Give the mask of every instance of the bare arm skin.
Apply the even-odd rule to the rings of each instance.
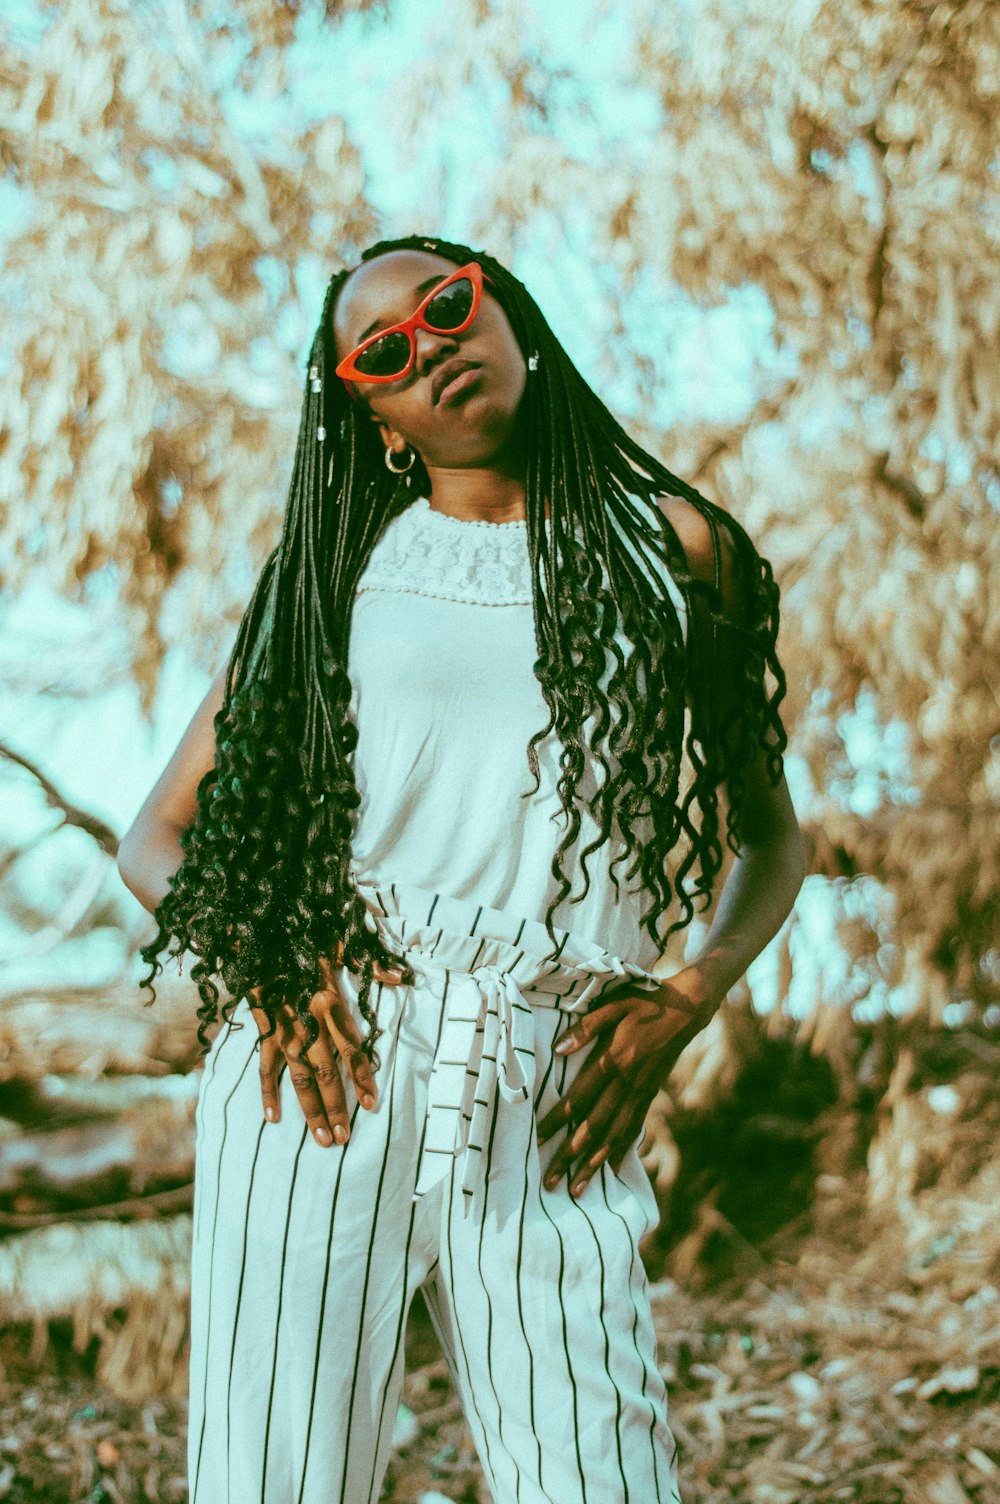
[[[741,852],[734,860],[717,899],[710,927],[699,953],[682,970],[663,982],[659,994],[619,995],[581,1020],[554,1047],[562,1054],[598,1041],[567,1093],[538,1123],[538,1142],[543,1142],[569,1123],[579,1125],[565,1137],[550,1161],[544,1184],[551,1189],[567,1173],[573,1195],[580,1195],[606,1158],[615,1171],[642,1128],[648,1109],[686,1045],[707,1025],[732,986],[777,933],[791,909],[806,872],[805,848],[784,777],[773,787],[768,778],[763,750],[746,772]],[[692,575],[713,582],[712,532],[700,513],[683,498],[660,498],[660,505],[681,541]],[[695,704],[698,694],[713,692],[720,710],[725,710],[725,688],[734,681],[723,661],[715,686],[688,685],[688,705]],[[738,620],[740,607],[723,560],[723,596],[728,615]],[[703,631],[698,604],[692,614],[689,632]]]
[[[791,909],[806,872],[806,851],[784,776],[772,787],[767,775],[764,750],[747,770],[740,856],[735,858],[719,895],[705,943],[685,971],[692,973],[687,994],[699,1002],[722,998],[777,933]],[[714,577],[710,528],[700,513],[683,498],[661,498],[660,505],[682,543],[692,573],[708,582]],[[741,606],[734,594],[731,575],[724,570],[724,602],[728,613],[737,616]],[[726,710],[724,691],[733,681],[723,665],[713,692],[721,709]],[[706,688],[688,685],[688,704]],[[689,630],[697,632],[700,625],[696,614]],[[725,805],[724,790],[719,804]]]
[[[259,1044],[263,1112],[273,1122],[280,1118],[279,1078],[286,1064],[309,1127],[320,1144],[346,1141],[350,1130],[341,1066],[348,1069],[363,1107],[375,1108],[375,1084],[370,1064],[361,1050],[360,1033],[327,965],[323,966],[326,985],[311,999],[310,1008],[319,1021],[320,1033],[310,1050],[303,1055],[304,1023],[289,1009],[279,1013],[275,1032]],[[123,882],[151,914],[169,891],[170,881],[184,858],[179,836],[196,815],[196,790],[204,774],[214,766],[216,749],[214,718],[223,702],[228,664],[222,666],[191,720],[176,749],[120,843],[117,862]],[[399,985],[401,977],[375,966],[376,979],[388,985]],[[250,1004],[253,1016],[262,1034],[270,1028],[266,1013]]]
[[[120,843],[116,865],[124,883],[148,911],[152,913],[169,891],[170,879],[179,867],[183,856],[179,837],[196,813],[195,793],[200,780],[215,763],[214,716],[222,706],[226,675],[226,665],[219,671],[185,731],[175,751]]]

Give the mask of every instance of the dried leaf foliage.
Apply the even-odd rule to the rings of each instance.
[[[1000,11],[986,3],[905,4],[905,0],[678,5],[642,0],[616,7],[625,59],[608,67],[608,83],[655,93],[660,113],[653,129],[601,138],[585,105],[551,72],[528,6],[458,1],[450,45],[401,78],[393,101],[416,143],[418,124],[459,79],[503,101],[501,167],[483,189],[474,231],[510,256],[547,216],[595,261],[614,268],[602,368],[609,380],[643,371],[646,397],[631,427],[641,440],[737,514],[772,559],[783,591],[782,652],[790,683],[787,717],[816,794],[807,813],[815,871],[846,880],[872,873],[884,889],[885,923],[898,943],[890,955],[880,923],[847,911],[837,915],[845,948],[870,956],[869,978],[897,988],[900,1004],[940,1019],[949,1000],[986,1005],[997,999],[1000,754],[1000,550],[996,549],[1000,420],[1000,210],[996,174],[996,122],[1000,99]],[[626,312],[638,286],[683,291],[707,310],[748,284],[762,289],[774,314],[775,375],[761,379],[756,402],[740,422],[681,421],[664,432],[653,418],[654,393],[669,375],[670,347],[651,360]],[[882,778],[878,798],[853,808],[844,788],[847,760],[837,718],[866,695],[880,725],[902,728],[906,776]],[[854,977],[814,1001],[847,1006],[866,990]]]
[[[1000,1119],[995,1045],[974,1034],[942,1045],[941,1031],[915,1021],[894,1065],[880,1074],[867,1129],[837,1104],[820,1156],[831,1165],[830,1145],[869,1137],[864,1155],[815,1175],[809,1206],[766,1239],[752,1239],[720,1211],[703,1183],[688,1181],[685,1206],[665,1211],[664,1226],[683,1217],[691,1229],[664,1258],[657,1238],[644,1250],[671,1423],[680,1447],[684,1504],[833,1504],[992,1504],[1000,1484],[1000,1417],[997,1412],[1000,1244],[995,1213],[1000,1182],[994,1149]],[[184,1419],[164,1403],[186,1392],[190,1215],[148,1221],[137,1204],[126,1224],[90,1220],[28,1229],[0,1243],[0,1303],[6,1326],[0,1349],[0,1416],[21,1487],[31,1480],[36,1496],[62,1497],[58,1481],[99,1462],[127,1498],[181,1498],[181,1492],[139,1491],[160,1414],[165,1438],[154,1454],[170,1478],[183,1476]],[[418,1298],[405,1336],[407,1374],[384,1501],[419,1501],[432,1488],[451,1498],[488,1498],[458,1398]],[[691,1082],[687,1101],[700,1103],[699,1134],[720,1143],[727,1103]],[[763,1186],[767,1160],[759,1155],[750,1178],[722,1150],[714,1171],[744,1185],[744,1207]],[[69,1081],[73,1110],[100,1109],[106,1087]],[[775,1102],[767,1116],[774,1149],[789,1143]],[[783,1104],[811,1110],[800,1059],[798,1090]],[[115,1089],[142,1087],[136,1075]],[[766,1057],[772,1076],[780,1056]]]
[[[296,138],[276,139],[267,156],[253,154],[229,119],[212,64],[227,35],[208,7],[175,3],[143,7],[81,0],[60,8],[40,47],[0,54],[0,149],[7,170],[33,193],[37,212],[8,248],[5,267],[15,378],[5,383],[0,416],[6,439],[0,458],[9,585],[40,569],[56,587],[76,595],[90,578],[109,565],[134,632],[137,677],[150,697],[165,639],[200,638],[211,663],[221,658],[273,536],[275,516],[283,504],[281,462],[293,449],[301,380],[292,355],[273,341],[275,324],[300,298],[291,269],[307,250],[329,262],[375,234],[358,156],[336,112]],[[254,45],[243,66],[256,87],[279,95],[289,87],[281,46],[290,39],[293,10],[259,5],[245,10]],[[177,313],[185,342],[209,340],[204,374],[175,375],[166,346]],[[269,295],[258,270],[265,255],[284,265],[284,289]],[[265,394],[256,375],[261,344],[268,346]]]
[[[815,790],[806,816],[816,871],[847,882],[871,873],[881,890],[879,919],[837,899],[837,933],[861,971],[817,989],[813,1028],[822,1028],[822,1004],[848,1006],[875,981],[896,988],[899,1000],[938,1019],[950,1000],[987,1006],[998,994],[1000,552],[997,548],[1000,294],[995,125],[1000,104],[1000,11],[985,0],[671,4],[646,0],[608,6],[621,46],[607,61],[586,35],[551,62],[535,8],[523,1],[454,0],[445,13],[427,9],[425,47],[394,80],[390,100],[402,174],[422,174],[432,212],[447,213],[456,90],[490,112],[498,165],[478,171],[473,218],[462,234],[510,261],[548,225],[554,249],[611,269],[600,374],[610,382],[640,371],[640,408],[626,420],[637,437],[737,514],[774,564],[783,592],[782,657],[789,675],[788,723]],[[252,147],[230,119],[216,64],[233,26],[246,33],[237,89],[290,90],[287,51],[300,7],[247,2],[225,15],[210,5],[76,0],[58,9],[41,48],[6,47],[0,60],[0,151],[7,171],[35,192],[36,216],[8,245],[5,314],[16,360],[1,399],[0,481],[11,585],[38,569],[73,593],[110,568],[131,621],[138,677],[150,695],[163,644],[184,635],[217,665],[276,527],[285,492],[302,382],[292,350],[304,350],[322,277],[382,230],[366,200],[362,161],[338,112],[334,77],[326,119]],[[670,342],[651,354],[627,309],[637,290],[688,295],[707,310],[748,285],[761,289],[773,314],[775,357],[740,419],[658,422],[654,397],[670,378]],[[882,776],[876,799],[853,803],[840,716],[867,697],[879,727],[901,727],[906,776]],[[203,374],[174,375],[166,353],[175,315],[185,336],[216,346]],[[612,130],[596,106],[603,90],[652,99],[646,126]],[[360,9],[384,19],[389,6],[326,5],[327,27]],[[302,265],[315,268],[316,289],[291,274]]]

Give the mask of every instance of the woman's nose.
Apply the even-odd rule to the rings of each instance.
[[[418,372],[423,373],[429,361],[439,362],[457,351],[458,343],[450,333],[439,333],[418,328],[415,332],[415,365]]]

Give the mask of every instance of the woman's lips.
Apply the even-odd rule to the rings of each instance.
[[[477,380],[481,374],[481,368],[477,366],[472,366],[460,372],[447,384],[442,389],[438,401],[439,406],[444,405]]]

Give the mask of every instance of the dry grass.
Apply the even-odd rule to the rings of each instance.
[[[827,1169],[834,1144],[858,1143],[857,1125],[834,1132],[828,1112],[816,1159],[821,1168],[799,1213],[765,1237],[748,1236],[751,1225],[722,1179],[707,1193],[705,1172],[676,1186],[669,1221],[674,1240],[646,1250],[662,1368],[669,1385],[671,1422],[680,1443],[684,1504],[991,1504],[1000,1499],[1000,1294],[999,1170],[994,1162],[1000,1102],[992,1068],[965,1064],[944,1090],[920,1055],[904,1047],[871,1116],[860,1162],[838,1174]],[[184,1498],[185,1402],[181,1396],[129,1403],[94,1377],[111,1373],[118,1334],[134,1360],[142,1347],[140,1310],[105,1317],[105,1328],[75,1352],[70,1322],[9,1326],[0,1346],[7,1381],[0,1391],[0,1500],[162,1504]],[[416,1301],[407,1334],[408,1371],[398,1434],[412,1436],[393,1456],[383,1504],[416,1504],[426,1492],[471,1504],[488,1499],[470,1438],[425,1314]]]

